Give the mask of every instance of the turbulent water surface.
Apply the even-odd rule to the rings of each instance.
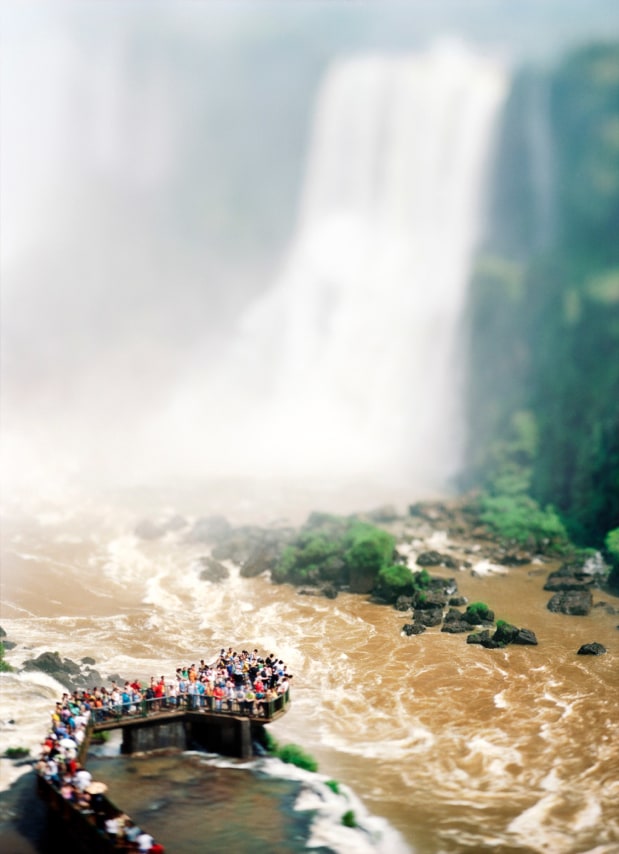
[[[359,491],[346,508],[335,494],[318,505],[314,498],[280,493],[270,505],[248,488],[237,501],[219,491],[217,500],[197,494],[178,497],[166,492],[119,497],[26,515],[8,511],[3,530],[2,626],[18,646],[6,656],[15,666],[47,649],[75,660],[91,655],[101,673],[146,679],[155,674],[173,675],[177,665],[212,656],[223,645],[256,646],[284,657],[293,671],[293,703],[287,715],[269,728],[278,741],[299,743],[319,760],[320,776],[299,773],[294,783],[279,778],[295,772],[273,760],[259,760],[249,768],[221,769],[212,758],[193,756],[95,760],[97,775],[108,779],[112,796],[144,818],[170,851],[201,851],[209,824],[224,841],[207,850],[242,850],[253,825],[269,812],[264,799],[275,797],[282,806],[272,831],[274,850],[300,850],[308,843],[339,851],[382,850],[428,852],[615,852],[619,850],[619,749],[616,738],[619,691],[617,617],[601,606],[582,618],[550,614],[543,586],[549,563],[500,571],[475,558],[474,545],[449,541],[446,533],[422,528],[411,518],[398,527],[412,566],[417,552],[429,544],[470,560],[476,569],[455,572],[460,591],[472,601],[485,600],[501,618],[535,630],[540,646],[488,650],[466,644],[465,637],[431,629],[417,638],[402,636],[403,614],[354,594],[340,594],[336,601],[300,595],[290,586],[272,586],[267,578],[242,579],[231,563],[229,580],[218,585],[200,580],[198,559],[209,552],[203,544],[187,542],[189,525],[197,515],[225,509],[231,522],[266,521],[287,512],[297,523],[310,508],[359,510]],[[2,675],[1,747],[28,745],[36,751],[60,687],[44,675],[19,673]],[[135,524],[144,517],[169,518],[179,511],[189,523],[163,538],[145,542],[134,535]],[[239,821],[230,829],[230,816],[210,808],[203,823],[204,805],[229,787],[237,790]],[[348,803],[366,824],[364,832],[342,828],[338,822]],[[580,644],[602,642],[609,654],[598,657],[576,656]],[[340,780],[348,794],[337,799],[320,781]],[[5,786],[18,771],[2,761]],[[175,829],[182,824],[185,842],[178,847]]]

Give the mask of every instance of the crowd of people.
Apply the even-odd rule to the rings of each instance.
[[[49,732],[41,747],[41,755],[37,765],[37,772],[82,813],[90,818],[113,845],[121,850],[161,854],[164,848],[103,796],[105,785],[93,780],[91,773],[79,762],[80,751],[89,723],[102,721],[111,716],[135,714],[138,710],[153,713],[183,709],[263,716],[265,712],[265,705],[288,691],[292,676],[283,660],[272,654],[265,657],[259,656],[258,649],[238,651],[222,648],[215,662],[207,664],[203,658],[199,663],[178,667],[172,679],[152,677],[145,686],[137,678],[120,685],[112,679],[109,689],[104,686],[64,694],[52,712]]]
[[[260,657],[257,650],[237,652],[230,648],[222,649],[215,663],[207,664],[203,658],[198,664],[179,666],[173,678],[151,676],[149,683],[144,685],[139,679],[125,681],[122,685],[112,682],[111,687],[95,687],[91,693],[85,692],[77,699],[88,704],[95,722],[120,714],[133,714],[139,711],[154,712],[177,709],[204,710],[261,716],[265,716],[267,704],[288,690],[292,676],[283,660],[273,655]]]

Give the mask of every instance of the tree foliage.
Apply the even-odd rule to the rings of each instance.
[[[577,49],[547,73],[527,69],[516,77],[506,109],[498,143],[489,229],[472,280],[470,307],[470,467],[463,485],[482,484],[490,497],[484,509],[487,522],[508,538],[523,541],[528,523],[536,540],[559,535],[558,515],[575,543],[601,548],[606,533],[617,525],[619,512],[619,258],[619,44],[610,42]],[[545,128],[552,153],[551,183],[539,184],[540,152],[525,137],[532,119]],[[547,104],[544,114],[536,105]]]
[[[321,514],[312,514],[294,542],[285,549],[273,572],[273,580],[280,583],[286,581],[297,584],[329,581],[344,585],[348,584],[355,573],[366,573],[377,578],[382,568],[390,564],[393,560],[395,545],[394,537],[381,529],[353,518],[329,516]]]

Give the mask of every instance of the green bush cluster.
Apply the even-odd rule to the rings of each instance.
[[[341,823],[345,826],[350,828],[354,828],[358,827],[355,814],[352,809],[346,811],[342,816]]]
[[[13,667],[4,660],[5,650],[4,644],[0,641],[0,672],[13,672]]]
[[[356,574],[367,574],[378,576],[381,569],[392,562],[395,548],[395,540],[393,536],[374,526],[357,520],[317,514],[312,515],[293,543],[284,550],[272,573],[272,579],[278,583],[288,582],[297,584],[331,582],[342,585],[349,584]]]
[[[286,763],[295,765],[307,771],[316,772],[318,768],[318,764],[316,760],[299,746],[294,744],[280,746],[276,739],[273,737],[267,729],[263,729],[262,736],[262,742],[264,747],[269,754],[278,758],[282,761]],[[335,781],[330,781],[336,784]]]
[[[12,748],[10,747],[5,750],[5,757],[9,759],[21,759],[26,757],[30,755],[30,749],[25,747],[16,747]]]
[[[480,622],[488,619],[491,612],[487,604],[482,602],[475,602],[467,605],[466,613],[471,615],[479,620]]]
[[[560,517],[550,505],[543,510],[535,500],[526,494],[485,494],[480,499],[480,517],[482,522],[490,527],[501,539],[531,546],[543,551],[555,549],[561,551],[568,546],[568,536]]]
[[[425,568],[417,572],[413,572],[406,566],[402,564],[390,564],[381,568],[378,574],[376,591],[381,597],[393,602],[401,595],[411,596],[415,593],[420,594],[422,598],[426,598],[424,592],[429,587],[431,576]]]
[[[309,754],[303,750],[300,746],[293,744],[289,744],[277,749],[276,755],[280,760],[286,763],[292,764],[307,771],[314,772],[318,771],[318,762]]]

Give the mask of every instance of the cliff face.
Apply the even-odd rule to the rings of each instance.
[[[517,482],[542,504],[551,503],[560,511],[573,538],[583,543],[600,546],[606,533],[619,524],[619,44],[600,44],[577,50],[550,72],[522,71],[515,80],[497,147],[485,243],[480,252],[470,293],[469,314],[469,419],[470,431],[468,483]]]

